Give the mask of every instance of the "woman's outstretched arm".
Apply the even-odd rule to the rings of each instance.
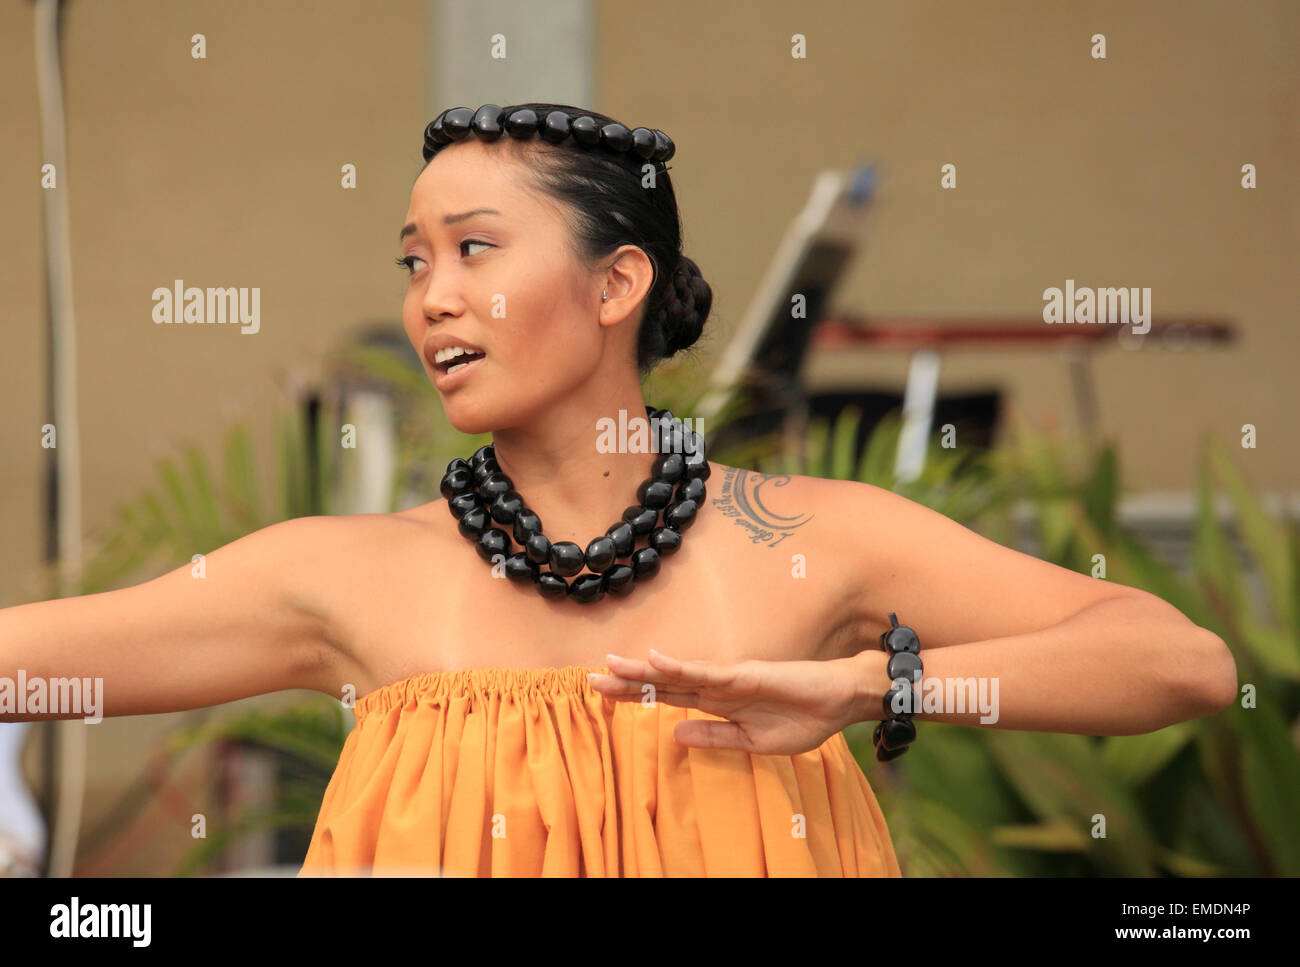
[[[863,718],[880,717],[882,697],[889,687],[877,634],[888,629],[887,612],[918,631],[925,678],[953,684],[954,692],[969,679],[989,697],[996,691],[997,721],[980,712],[921,714],[919,719],[1011,729],[1101,735],[1139,734],[1220,711],[1234,700],[1237,687],[1235,661],[1219,636],[1193,623],[1172,605],[1144,591],[1072,571],[1004,547],[930,509],[885,490],[863,484],[826,481],[826,495],[843,517],[846,532],[865,538],[840,549],[868,578],[862,585],[860,676]]]
[[[333,649],[329,646],[329,616],[316,574],[319,562],[338,553],[350,533],[346,518],[313,517],[290,520],[266,527],[207,554],[200,562],[179,568],[142,584],[109,592],[31,603],[0,610],[0,721],[87,717],[84,711],[31,712],[36,692],[44,688],[46,696],[70,695],[74,678],[84,690],[98,682],[102,717],[167,712],[208,706],[283,689],[332,690]],[[14,698],[22,684],[26,711],[18,713]]]
[[[1040,630],[928,650],[921,634],[925,681],[920,691],[923,704],[929,691],[931,704],[915,714],[917,720],[1006,729],[1093,735],[1133,735],[1154,731],[1182,721],[1217,714],[1235,700],[1237,687],[1235,663],[1224,643],[1211,632],[1190,623],[1159,599],[1143,595],[1120,595],[1089,606],[1056,625]],[[853,657],[859,694],[853,722],[882,718],[884,697],[890,686],[886,672],[887,654],[871,648]]]

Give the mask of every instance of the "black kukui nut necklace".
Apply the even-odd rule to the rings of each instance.
[[[566,596],[583,604],[599,601],[606,593],[617,596],[629,595],[638,581],[648,580],[658,573],[662,558],[676,552],[706,497],[705,480],[711,475],[703,437],[686,427],[668,411],[645,406],[652,430],[659,442],[651,476],[637,488],[637,504],[627,507],[621,519],[583,549],[571,541],[551,542],[542,532],[542,521],[526,505],[496,461],[492,443],[479,448],[468,461],[457,457],[448,464],[440,487],[462,535],[475,544],[478,552],[489,564],[502,555],[506,577],[519,582],[531,581],[541,596],[551,598]],[[510,554],[510,535],[489,523],[512,525],[513,537],[523,550]],[[649,546],[634,551],[637,536],[648,535]],[[621,558],[630,558],[630,564],[618,563]],[[578,574],[586,566],[592,573]],[[663,524],[657,527],[662,510]]]

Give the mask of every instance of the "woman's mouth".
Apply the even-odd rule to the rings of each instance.
[[[439,388],[449,384],[453,379],[473,368],[475,364],[485,358],[485,353],[458,346],[453,346],[436,351],[434,359],[434,367],[438,375],[435,380]]]

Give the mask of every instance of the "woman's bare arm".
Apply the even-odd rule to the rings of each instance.
[[[307,517],[274,524],[206,554],[205,558],[139,585],[108,592],[27,604],[0,610],[0,721],[85,717],[84,713],[18,714],[4,696],[6,685],[12,701],[21,675],[26,681],[60,679],[102,680],[100,716],[116,716],[166,712],[209,706],[276,690],[302,688],[332,691],[336,656],[329,643],[330,616],[320,581],[322,562],[347,552],[348,540],[355,540],[358,526],[344,517]]]
[[[997,724],[967,712],[940,712],[923,718],[1012,729],[1100,735],[1138,734],[1220,711],[1234,699],[1237,686],[1235,662],[1225,643],[1214,633],[1193,623],[1173,606],[1148,592],[1071,571],[1003,546],[926,507],[885,490],[858,482],[822,481],[822,498],[837,511],[843,534],[838,550],[850,572],[861,577],[859,661],[864,671],[862,709],[878,717],[888,685],[877,635],[888,629],[887,612],[919,633],[926,678],[997,685]]]

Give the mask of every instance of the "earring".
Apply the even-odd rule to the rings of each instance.
[[[606,290],[602,289],[602,303],[606,302],[607,300],[607,295]]]

